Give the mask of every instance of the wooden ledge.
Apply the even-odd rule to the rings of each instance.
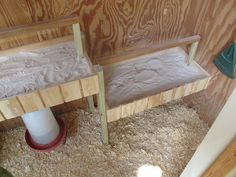
[[[0,41],[6,40],[6,39],[14,37],[28,35],[29,33],[33,33],[44,30],[49,29],[71,25],[79,22],[79,18],[76,16],[69,16],[65,17],[62,17],[53,19],[30,24],[17,26],[6,28],[0,30]]]
[[[103,65],[101,66],[109,65],[120,62],[126,60],[131,59],[138,56],[150,53],[157,51],[163,50],[179,46],[183,46],[191,44],[200,40],[200,35],[196,35],[194,36],[189,37],[173,40],[167,41],[160,44],[156,44],[144,47],[145,48],[141,48],[129,49],[127,50],[111,56],[107,56],[98,58],[97,59],[98,64]]]

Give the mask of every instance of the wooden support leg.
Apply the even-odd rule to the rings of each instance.
[[[81,36],[80,25],[78,24],[73,24],[72,29],[73,27],[73,32],[75,44],[76,50],[79,57],[82,58],[84,56],[83,51],[82,40]]]
[[[192,43],[191,47],[190,48],[188,62],[188,64],[191,64],[194,60],[198,45],[199,41]]]
[[[103,71],[101,66],[96,66],[97,72],[98,72],[99,88],[99,93],[97,94],[98,104],[100,116],[101,121],[102,135],[102,139],[104,144],[108,144],[109,142],[108,132],[107,121],[107,116],[105,100],[105,93],[104,80]]]
[[[88,104],[88,108],[90,113],[94,113],[95,112],[95,108],[94,103],[93,96],[88,96],[87,99]]]

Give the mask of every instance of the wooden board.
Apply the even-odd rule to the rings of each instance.
[[[34,93],[29,93],[24,95],[18,96],[18,99],[22,106],[25,112],[33,112],[38,110],[44,108],[44,105],[42,101],[38,92],[32,92]]]
[[[236,0],[219,1],[209,0],[211,1],[201,0],[196,1],[192,0],[155,0],[111,1],[100,0],[88,1],[82,0],[78,2],[74,0],[70,1],[57,0],[55,5],[54,1],[40,0],[28,3],[27,0],[16,1],[12,0],[1,0],[0,7],[0,28],[5,27],[35,22],[73,14],[77,14],[79,17],[81,28],[85,33],[88,45],[88,53],[95,63],[97,58],[119,53],[123,50],[140,48],[145,46],[150,47],[150,45],[172,39],[200,34],[201,38],[196,56],[196,60],[214,77],[206,91],[192,95],[184,100],[197,109],[199,114],[206,122],[211,123],[214,121],[229,96],[236,85],[236,80],[232,80],[222,75],[217,69],[212,62],[216,55],[231,43],[236,40],[236,18],[235,14],[236,8]],[[51,36],[55,37],[68,34],[68,30],[53,31],[48,35],[37,34],[23,39],[19,38],[6,42],[0,44],[0,48],[4,49],[38,41],[41,37],[48,38]]]
[[[78,80],[70,82],[60,85],[61,89],[61,91],[63,95],[65,102],[67,102],[82,98],[82,95],[80,85]]]
[[[24,114],[24,111],[19,102],[16,98],[10,98],[12,99],[4,100],[0,101],[0,110],[3,115],[6,119],[10,119],[15,117],[20,116]]]
[[[83,94],[84,97],[87,97],[88,96],[97,94],[99,92],[98,77],[97,75],[93,75],[95,76],[91,76],[80,80]]]
[[[159,94],[148,97],[148,109],[149,109],[153,107],[158,106],[164,103],[162,98],[162,94],[161,93]]]
[[[54,86],[54,87],[47,88],[39,91],[41,97],[46,107],[50,107],[61,104],[65,101],[63,101],[63,96],[61,94],[60,88],[58,86]]]
[[[236,138],[235,138],[224,151],[215,161],[209,168],[202,176],[203,177],[225,177],[229,175],[232,169],[233,170],[234,168],[234,176],[232,173],[231,176],[229,177],[231,177],[235,176],[236,162]]]
[[[135,110],[136,102],[131,102],[133,103],[129,103],[121,106],[121,118],[123,118],[133,115]]]
[[[107,110],[107,121],[110,122],[118,120],[121,118],[121,106],[111,109]]]
[[[148,105],[148,98],[144,98],[144,99],[137,100],[135,103],[135,108],[134,113],[138,113],[143,111],[147,109]]]
[[[40,32],[41,31],[50,29],[54,29],[58,27],[69,26],[71,25],[79,22],[78,17],[74,16],[66,16],[68,17],[53,18],[55,19],[42,21],[35,23],[23,25],[20,25],[8,28],[4,28],[0,29],[0,38],[1,42],[4,41],[9,38],[20,36],[26,36],[32,33]]]

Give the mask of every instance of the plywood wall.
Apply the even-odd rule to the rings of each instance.
[[[88,43],[89,54],[95,63],[98,57],[110,55],[120,51],[126,48],[133,48],[136,46],[145,46],[171,39],[190,36],[196,34],[200,34],[202,38],[197,55],[198,62],[210,73],[214,76],[211,84],[207,91],[197,94],[186,99],[187,102],[197,109],[203,119],[210,123],[214,120],[221,109],[232,90],[235,86],[236,82],[226,78],[218,72],[212,63],[212,61],[217,54],[232,41],[236,40],[236,0],[143,0],[79,0],[37,0],[33,1],[29,0],[1,0],[0,7],[0,27],[4,27],[34,22],[72,14],[79,15],[82,28],[85,32]],[[22,40],[18,39],[8,43],[0,44],[1,49],[12,47],[36,41],[42,39],[38,34],[27,39]],[[65,31],[54,31],[48,36],[53,37],[60,36]]]
[[[196,94],[187,98],[186,101],[192,106],[197,109],[200,115],[204,120],[210,124],[213,122],[221,110],[226,101],[236,86],[236,79],[232,80],[221,74],[217,69],[212,62],[215,57],[226,47],[232,42],[236,41],[236,0],[201,0],[199,1],[192,1],[191,5],[189,9],[189,15],[185,22],[183,33],[188,34],[200,34],[202,38],[198,51],[197,56],[197,60],[200,65],[210,73],[213,77],[209,87],[206,91]]]

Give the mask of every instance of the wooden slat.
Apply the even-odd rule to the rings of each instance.
[[[193,63],[193,62],[195,58],[195,56],[199,42],[200,41],[197,41],[193,43],[192,44],[190,48],[188,59],[188,63],[190,64]]]
[[[24,113],[23,109],[20,104],[16,98],[10,98],[12,99],[4,100],[0,101],[0,110],[3,115],[6,119],[10,119],[15,117],[23,115]]]
[[[175,100],[180,98],[184,96],[185,88],[184,86],[179,86],[181,87],[178,87],[174,89],[173,98]]]
[[[33,112],[38,110],[44,108],[44,105],[42,101],[38,92],[31,92],[33,93],[24,94],[26,95],[17,96],[25,112]]]
[[[48,29],[60,27],[67,26],[71,25],[75,23],[78,23],[78,17],[74,16],[69,16],[67,17],[57,18],[50,20],[43,21],[35,23],[24,25],[18,26],[2,29],[0,31],[0,41],[4,40],[5,39],[14,37],[19,36],[23,36],[31,34],[29,33],[34,33],[40,31]]]
[[[40,94],[45,106],[48,107],[49,107],[61,104],[64,102],[63,99],[62,94],[61,96],[60,88],[58,86],[54,86],[54,87],[47,88],[39,91]]]
[[[85,97],[99,93],[99,91],[98,76],[96,75],[92,76],[89,77],[85,78],[84,78],[80,80],[82,89],[83,91],[83,96]]]
[[[107,110],[107,121],[110,122],[118,120],[121,118],[121,106],[120,106]]]
[[[205,90],[207,88],[211,80],[211,77],[208,77],[207,82],[204,88]]]
[[[73,27],[74,40],[76,48],[77,54],[79,57],[80,58],[82,58],[84,56],[83,51],[82,40],[81,35],[80,26],[77,22],[77,24],[73,24],[72,28]]]
[[[162,94],[160,94],[162,93],[158,94],[148,97],[148,108],[150,108],[161,105],[162,104],[163,104]]]
[[[135,102],[131,102],[133,103],[129,103],[121,106],[121,118],[127,117],[134,114],[135,108],[135,104],[136,106]]]
[[[199,79],[196,90],[197,92],[200,91],[204,90],[206,87],[208,83],[208,78],[200,80]]]
[[[192,94],[197,92],[198,87],[199,83],[199,81],[196,81],[192,83],[192,85],[193,83],[191,92]]]
[[[188,95],[192,94],[193,84],[194,83],[188,83],[190,84],[186,84],[184,87],[185,93],[184,91],[184,96],[188,96]]]
[[[95,86],[99,86],[99,93],[97,95],[99,111],[100,115],[100,119],[102,132],[102,139],[104,144],[108,144],[109,142],[108,128],[107,123],[107,114],[105,98],[105,92],[104,77],[103,70],[101,66],[97,65],[95,68],[97,72],[98,75],[97,76],[98,81],[95,80]]]
[[[163,95],[162,99],[163,97],[163,103],[166,103],[174,99],[172,98],[173,90],[173,89],[166,91],[162,93]]]
[[[90,113],[94,113],[95,112],[95,108],[93,96],[88,96],[87,99],[88,105],[88,109]]]
[[[98,59],[98,63],[104,66],[105,65],[112,65],[112,64],[127,60],[131,60],[135,57],[146,54],[174,47],[187,45],[198,41],[200,40],[200,36],[199,35],[195,35],[195,36],[188,37],[175,40],[167,41],[160,44],[153,45],[143,48],[141,48],[133,50],[127,50],[124,52],[108,57],[101,57]]]
[[[80,85],[78,80],[70,82],[60,85],[62,94],[65,101],[65,102],[69,102],[74,100],[82,98],[82,95]]]
[[[135,101],[135,105],[136,103],[134,113],[138,113],[143,111],[147,109],[148,105],[148,97],[146,98]]]

